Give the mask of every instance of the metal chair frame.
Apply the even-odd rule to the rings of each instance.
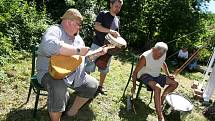
[[[136,96],[136,100],[138,98],[142,87],[146,87],[147,89],[147,91],[151,91],[151,95],[149,105],[152,101],[153,94],[153,90],[147,85],[145,85],[141,79],[137,78],[137,81],[140,83],[135,85],[139,86],[138,87],[138,90]],[[133,72],[135,63],[139,60],[139,56],[132,54],[132,66],[130,70],[130,74],[125,88],[123,94],[123,98],[125,96],[125,92],[128,86],[130,81],[131,81],[132,73]]]
[[[38,46],[34,45],[31,47],[32,57],[32,68],[30,81],[30,85],[27,99],[26,103],[28,103],[31,93],[32,89],[33,89],[33,90],[36,95],[35,104],[33,114],[33,118],[37,117],[36,116],[38,104],[39,98],[40,95],[44,96],[48,96],[46,95],[48,94],[43,92],[46,91],[44,87],[40,84],[38,82],[35,72],[36,63],[37,53],[36,53],[38,49]]]

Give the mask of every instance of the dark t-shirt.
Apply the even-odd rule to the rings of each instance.
[[[117,16],[112,16],[109,11],[101,11],[97,17],[96,20],[96,22],[100,22],[103,27],[110,29],[115,30],[117,31],[119,27],[119,18],[118,20]],[[95,31],[96,35],[95,35],[93,43],[99,46],[103,46],[104,44],[105,36],[107,33],[97,31],[96,29]]]

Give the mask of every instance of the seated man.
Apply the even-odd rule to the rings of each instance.
[[[188,69],[191,71],[196,70],[196,69],[198,65],[197,66],[198,59],[198,55],[196,55],[196,56],[190,63],[189,65],[188,63]],[[195,48],[190,55],[191,56],[196,52]]]
[[[61,24],[50,26],[44,34],[40,45],[38,50],[37,67],[37,77],[40,84],[45,87],[48,92],[48,98],[47,105],[50,117],[52,121],[60,121],[62,112],[64,112],[69,98],[69,94],[67,88],[69,87],[73,89],[78,93],[71,108],[66,114],[70,116],[75,116],[78,112],[81,107],[91,98],[93,98],[98,87],[98,81],[94,78],[86,73],[84,67],[84,57],[82,62],[78,68],[73,72],[63,79],[56,80],[49,74],[48,70],[50,61],[50,57],[53,55],[66,55],[64,56],[80,55],[85,56],[88,51],[89,47],[85,47],[84,41],[83,40],[78,33],[81,25],[83,18],[79,11],[75,9],[68,9],[65,13],[61,18],[62,19]],[[101,52],[101,55],[105,54],[105,52]]]
[[[179,50],[179,52],[177,58],[179,68],[185,61],[186,63],[186,59],[187,61],[189,54],[188,56],[188,52],[187,48],[183,47]]]
[[[162,112],[162,105],[166,95],[169,93],[173,92],[177,87],[178,86],[178,82],[176,82],[174,76],[172,75],[170,75],[168,68],[165,62],[166,54],[168,48],[167,44],[166,44],[162,42],[157,42],[153,48],[145,52],[141,55],[136,67],[133,72],[132,77],[133,83],[132,92],[134,95],[136,88],[136,79],[139,78],[143,81],[143,83],[149,86],[153,89],[154,93],[154,100],[155,104],[156,112],[158,116],[158,121],[162,121],[164,120]],[[163,86],[168,85],[167,88],[166,88],[161,97],[161,87],[165,87]],[[161,66],[164,71],[166,75],[164,75],[160,74],[161,68]]]

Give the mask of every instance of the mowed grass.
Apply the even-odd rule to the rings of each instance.
[[[150,98],[151,93],[147,91],[143,88],[139,97],[135,102],[135,107],[137,114],[132,111],[127,111],[126,104],[126,97],[130,94],[130,90],[132,85],[131,81],[123,99],[122,97],[123,91],[126,85],[130,73],[131,63],[131,55],[125,53],[125,55],[114,57],[111,64],[111,70],[107,77],[104,85],[107,91],[107,95],[98,95],[90,104],[86,104],[79,112],[76,120],[81,121],[156,121],[157,119],[154,107],[154,101],[148,105]],[[1,71],[1,76],[6,78],[1,78],[0,83],[0,120],[3,121],[50,121],[46,105],[47,97],[41,96],[39,102],[37,116],[34,120],[32,114],[34,108],[35,94],[33,93],[31,94],[30,101],[26,104],[25,104],[27,97],[29,85],[29,79],[31,68],[31,63],[30,58],[26,58],[18,63],[15,63],[8,65],[1,69],[6,71]],[[177,112],[171,111],[165,116],[167,121],[178,121],[182,120],[187,121],[207,121],[202,114],[204,108],[199,101],[194,99],[192,90],[190,87],[192,83],[192,80],[184,77],[185,76],[178,75],[177,78],[180,84],[178,89],[174,92],[179,93],[191,101],[194,106],[192,112],[188,113],[183,119],[179,119]],[[71,99],[70,103],[71,105],[75,96],[72,90],[71,92]],[[98,71],[97,71],[91,75],[98,79],[99,75]],[[201,73],[197,75],[202,76]]]

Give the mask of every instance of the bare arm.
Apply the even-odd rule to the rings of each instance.
[[[138,61],[137,65],[134,70],[132,76],[133,84],[132,93],[134,93],[136,88],[136,80],[138,72],[146,65],[146,60],[144,56],[140,56],[140,60]]]
[[[175,76],[169,73],[169,70],[167,65],[164,61],[162,68],[165,73],[169,78],[174,80],[175,78]]]
[[[95,29],[100,32],[109,33],[115,37],[120,36],[120,35],[117,31],[106,28],[102,26],[100,22],[95,22]]]
[[[167,64],[164,62],[162,68],[166,75],[169,76],[170,75]]]
[[[78,52],[78,48],[70,45],[65,43],[61,43],[60,54],[63,55],[67,56],[76,55],[78,54],[83,56],[86,55],[89,49],[89,47],[80,47],[79,50],[80,48],[80,52]]]

